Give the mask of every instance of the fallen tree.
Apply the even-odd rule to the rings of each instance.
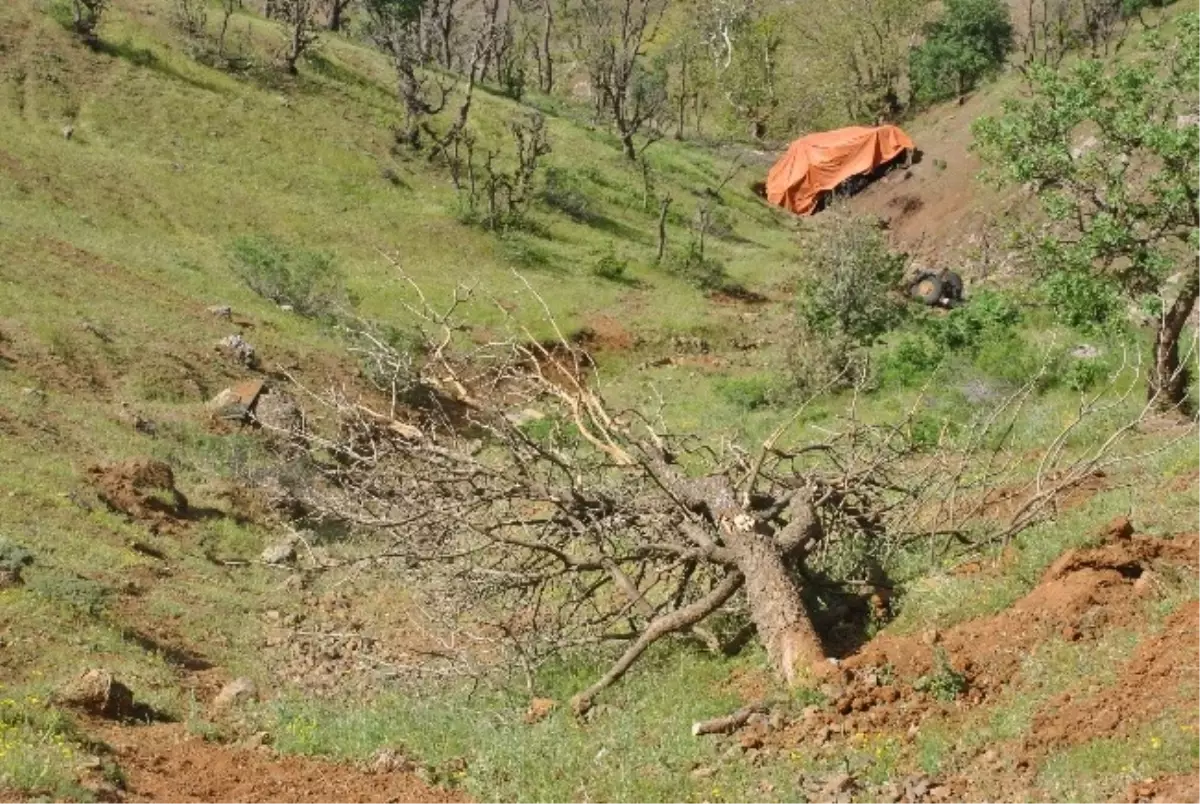
[[[880,553],[925,538],[932,552],[960,542],[976,548],[983,542],[966,527],[992,504],[987,490],[1009,483],[1018,474],[1022,457],[1007,446],[1012,427],[1036,387],[1037,377],[987,412],[950,449],[910,435],[920,403],[893,424],[869,424],[857,418],[855,397],[839,420],[796,437],[803,405],[754,451],[667,432],[659,412],[611,409],[601,393],[591,358],[554,326],[555,338],[541,342],[515,322],[510,336],[478,346],[465,337],[460,308],[479,299],[475,290],[460,287],[444,310],[435,309],[414,285],[413,338],[386,337],[372,327],[352,327],[355,349],[376,386],[375,393],[303,389],[311,404],[304,431],[288,434],[319,473],[302,500],[313,517],[346,524],[381,546],[367,560],[400,564],[417,579],[423,619],[442,633],[438,661],[457,662],[486,644],[494,660],[524,668],[527,674],[552,655],[613,644],[624,646],[608,671],[572,699],[574,711],[583,712],[657,641],[670,635],[693,635],[719,650],[721,639],[705,626],[716,612],[742,612],[766,650],[771,666],[789,684],[802,684],[831,666],[803,597],[813,561],[823,551],[858,542]],[[1078,417],[1050,447],[1035,476],[1025,478],[1016,512],[986,535],[1005,540],[1052,511],[1056,498],[1117,460],[1111,450],[1149,411],[1149,405],[1095,448],[1067,456],[1066,439],[1084,420],[1120,406],[1099,396],[1082,400]]]

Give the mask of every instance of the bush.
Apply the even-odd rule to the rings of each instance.
[[[881,358],[877,375],[880,385],[887,386],[912,387],[918,384],[942,363],[942,353],[926,335],[905,335],[893,348]]]
[[[716,386],[717,393],[729,403],[744,410],[751,411],[770,405],[772,394],[772,384],[770,378],[758,376],[735,378],[723,378]]]
[[[904,310],[903,301],[895,291],[903,276],[906,257],[888,250],[883,234],[872,222],[862,218],[840,217],[808,243],[807,274],[798,287],[798,308],[801,325],[815,334],[843,338],[858,346],[869,346],[901,320]]]
[[[1080,271],[1057,271],[1048,275],[1041,285],[1046,299],[1060,322],[1082,332],[1096,332],[1111,328],[1119,322],[1122,305],[1119,289],[1112,283],[1093,274]]]
[[[545,172],[543,187],[540,193],[541,200],[549,206],[580,222],[587,221],[592,217],[590,201],[576,175],[568,170],[555,167],[548,167]]]
[[[1083,393],[1090,390],[1108,375],[1108,367],[1099,359],[1085,359],[1073,358],[1067,365],[1063,372],[1062,380],[1064,385],[1069,389]]]
[[[947,0],[943,16],[925,28],[926,41],[910,53],[910,77],[913,99],[919,103],[928,103],[959,96],[972,89],[984,77],[999,70],[1012,44],[1013,33],[1008,6],[1003,0]]]
[[[711,291],[720,290],[728,286],[729,282],[724,264],[715,258],[705,256],[694,246],[685,251],[677,254],[667,261],[667,270],[703,291]]]
[[[1020,323],[1022,316],[1019,307],[1008,296],[992,291],[980,291],[965,305],[954,309],[944,317],[927,319],[926,329],[938,347],[946,351],[976,354],[985,338],[994,338],[1002,335]]]
[[[312,318],[332,316],[341,307],[350,303],[341,271],[336,266],[332,255],[288,246],[268,236],[241,237],[232,244],[230,252],[234,270],[250,288],[261,296],[281,305],[288,305],[299,315]]]
[[[94,42],[96,38],[96,32],[108,4],[108,0],[71,0],[72,22],[73,31],[87,42]]]
[[[627,281],[625,275],[628,268],[628,262],[617,257],[611,249],[598,259],[592,267],[591,271],[593,275],[609,281],[620,282]]]

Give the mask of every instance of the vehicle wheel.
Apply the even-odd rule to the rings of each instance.
[[[960,275],[952,271],[946,271],[942,277],[943,293],[946,298],[953,302],[962,301],[963,297],[964,284]]]
[[[943,285],[941,279],[937,275],[925,273],[919,276],[910,288],[912,296],[927,305],[936,305],[942,296]]]

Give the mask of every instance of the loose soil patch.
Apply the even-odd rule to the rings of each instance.
[[[412,774],[401,772],[369,773],[347,765],[294,756],[279,756],[265,748],[244,748],[211,743],[191,735],[179,724],[164,724],[107,731],[101,735],[112,748],[126,776],[126,800],[132,801],[349,802],[382,802],[415,801],[446,802],[466,800],[454,792],[428,786]]]
[[[1199,703],[1196,682],[1196,659],[1200,646],[1200,603],[1191,600],[1169,617],[1162,632],[1141,644],[1132,660],[1125,667],[1116,683],[1094,695],[1078,698],[1066,694],[1051,702],[1035,717],[1032,733],[1026,742],[1026,748],[1036,751],[1058,746],[1079,744],[1097,738],[1126,735],[1168,710],[1195,712]]]

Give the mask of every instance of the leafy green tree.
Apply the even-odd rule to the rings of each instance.
[[[1001,116],[978,119],[974,128],[977,149],[999,179],[1032,184],[1053,226],[1036,245],[1035,258],[1043,275],[1076,274],[1104,279],[1133,299],[1157,296],[1162,300],[1148,382],[1148,399],[1163,407],[1180,407],[1186,402],[1188,379],[1178,351],[1182,334],[1200,293],[1197,253],[1200,242],[1200,200],[1197,185],[1198,156],[1196,83],[1200,59],[1200,16],[1190,13],[1179,18],[1170,40],[1153,31],[1148,36],[1150,53],[1108,69],[1100,61],[1084,60],[1060,70],[1035,65],[1029,69],[1030,97],[1008,101]]]
[[[945,11],[942,17],[926,26],[924,43],[910,54],[910,74],[914,99],[921,104],[963,95],[983,78],[999,69],[1012,45],[1013,34],[1008,5],[1004,0],[946,0]]]

